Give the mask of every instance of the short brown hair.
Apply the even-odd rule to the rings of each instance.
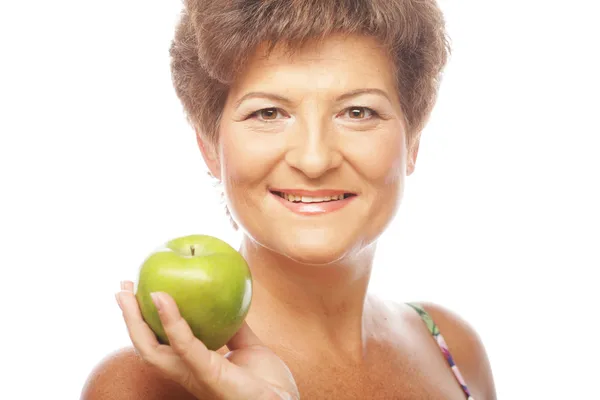
[[[356,34],[374,37],[388,52],[396,68],[398,93],[408,127],[407,140],[411,143],[422,131],[436,101],[440,78],[450,50],[445,30],[444,18],[435,0],[186,0],[170,50],[173,84],[189,121],[201,133],[202,137],[214,143],[218,140],[219,123],[230,85],[259,44],[267,43],[271,51],[277,44],[283,44],[291,51],[314,39],[321,40],[332,34]]]

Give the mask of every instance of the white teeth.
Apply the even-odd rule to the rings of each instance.
[[[344,200],[344,194],[333,196],[314,197],[306,196],[299,196],[287,193],[283,193],[282,196],[285,199],[292,202],[297,202],[310,203],[323,202],[340,200]]]

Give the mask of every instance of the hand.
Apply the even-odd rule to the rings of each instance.
[[[117,301],[121,309],[132,342],[137,352],[144,361],[158,369],[168,378],[177,382],[198,399],[243,400],[299,399],[299,393],[293,377],[286,364],[262,343],[246,323],[226,345],[230,351],[227,355],[223,356],[216,352],[208,350],[204,344],[194,336],[188,324],[181,316],[173,298],[165,293],[158,293],[155,301],[163,327],[169,339],[169,345],[160,344],[153,332],[143,319],[138,303],[133,292],[133,283],[128,281],[121,284],[121,290],[117,295]]]

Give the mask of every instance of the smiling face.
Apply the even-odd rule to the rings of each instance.
[[[396,90],[393,64],[373,39],[362,37],[332,37],[318,46],[310,45],[290,56],[277,49],[267,57],[259,50],[230,90],[220,124],[218,149],[214,152],[204,150],[205,159],[213,174],[222,181],[227,204],[233,218],[249,237],[260,245],[296,261],[309,264],[326,264],[354,255],[374,242],[393,218],[402,198],[405,176],[412,172],[417,151],[407,152],[405,122]]]

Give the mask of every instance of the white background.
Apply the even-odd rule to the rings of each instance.
[[[598,269],[600,265],[599,173],[600,127],[598,116],[600,32],[595,1],[447,0],[442,1],[454,50],[443,84],[440,99],[422,142],[416,173],[409,179],[404,204],[393,227],[382,237],[372,289],[398,301],[425,300],[438,302],[458,312],[478,330],[489,353],[500,399],[554,399],[597,398],[600,370]],[[0,238],[1,353],[0,399],[77,399],[89,371],[107,354],[130,343],[113,295],[121,279],[135,279],[139,265],[148,252],[171,237],[197,232],[217,235],[235,244],[238,238],[231,232],[170,82],[168,50],[180,1],[106,0],[102,2],[64,1],[3,1],[0,10]]]

